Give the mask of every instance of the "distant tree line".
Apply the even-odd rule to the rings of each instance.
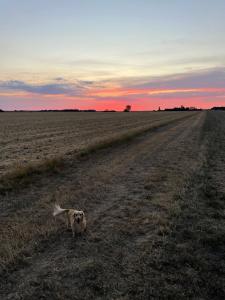
[[[223,110],[224,112],[225,108],[225,107],[212,107],[211,110]]]
[[[42,112],[96,112],[96,110],[92,109],[85,110],[75,109],[64,109],[60,110],[39,110]]]
[[[46,110],[48,109],[44,110],[35,110],[35,112],[95,112],[97,111],[93,109],[84,110],[74,109],[61,109],[63,110],[52,109]],[[14,110],[14,112],[34,112],[33,110]]]
[[[116,110],[110,110],[106,109],[106,110],[103,111],[105,112],[116,112]]]
[[[203,109],[199,109],[195,107],[186,107],[182,105],[180,107],[168,108],[164,109],[164,111],[198,111]]]

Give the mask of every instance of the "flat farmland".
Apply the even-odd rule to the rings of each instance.
[[[64,156],[68,157],[76,153],[89,147],[108,140],[114,139],[125,134],[164,124],[191,113],[187,112],[171,112],[151,113],[147,112],[133,113],[94,113],[54,112],[16,112],[12,113],[1,113],[0,118],[0,176],[6,172],[24,165],[42,161],[44,159]]]
[[[224,299],[225,291],[225,135],[225,112],[209,111],[179,113],[96,113],[14,113],[1,115],[1,126],[4,130],[5,144],[1,141],[9,158],[2,171],[13,168],[15,161],[11,151],[21,159],[18,152],[25,153],[22,158],[35,163],[32,152],[39,153],[43,146],[45,155],[40,156],[40,161],[49,155],[60,155],[69,159],[61,168],[53,172],[45,171],[38,175],[29,173],[30,180],[23,185],[14,185],[11,190],[0,194],[0,298],[4,300],[73,299],[129,300],[150,299]],[[71,232],[67,229],[63,220],[52,218],[52,209],[55,202],[66,208],[83,209],[87,217],[88,231],[83,235],[72,238]],[[75,154],[89,145],[98,145],[99,141],[104,145],[78,160]],[[30,154],[22,150],[25,142],[33,149]],[[38,150],[31,144],[37,142]],[[109,137],[114,142],[108,143]]]

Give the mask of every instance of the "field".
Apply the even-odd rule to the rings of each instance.
[[[70,157],[79,152],[107,140],[115,139],[120,136],[129,132],[133,132],[168,122],[173,119],[180,118],[183,113],[168,113],[164,112],[158,113],[134,113],[130,114],[114,113],[75,113],[55,112],[49,113],[26,112],[22,113],[7,113],[1,114],[0,123],[0,176],[8,171],[31,163],[37,163],[47,158],[53,158],[61,156]]]
[[[110,299],[224,299],[225,293],[225,155],[225,112],[201,111],[203,112],[106,113],[1,113],[0,118],[0,259],[0,299]],[[73,238],[62,220],[54,220],[52,216],[52,207],[54,202],[58,202],[64,207],[74,207],[78,209],[84,209],[88,220],[88,232],[84,235]]]

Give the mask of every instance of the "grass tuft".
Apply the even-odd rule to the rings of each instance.
[[[60,158],[52,158],[44,160],[40,163],[32,163],[25,165],[18,164],[13,170],[0,178],[0,193],[3,194],[10,191],[14,189],[18,189],[32,182],[33,179],[35,175],[39,175],[43,173],[57,173],[62,169],[63,165],[63,160]]]

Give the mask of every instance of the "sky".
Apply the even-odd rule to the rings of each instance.
[[[131,105],[133,110],[150,110],[184,105],[205,108],[216,106],[225,106],[225,0],[80,0],[0,0],[0,109],[9,110],[25,109],[29,110],[74,108],[103,110],[110,109],[122,110],[127,104]]]

